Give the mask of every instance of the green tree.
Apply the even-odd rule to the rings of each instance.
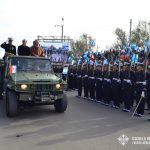
[[[115,29],[115,34],[117,38],[117,40],[113,45],[115,48],[122,47],[122,46],[127,44],[127,36],[125,31],[122,30],[124,29],[118,28]]]
[[[82,55],[83,54],[85,50],[91,50],[94,46],[91,41],[95,40],[91,37],[93,36],[88,35],[87,33],[83,33],[79,38],[80,39],[74,40],[73,40],[71,44],[72,44],[72,49],[75,55],[78,54]]]
[[[150,27],[149,29],[150,25],[150,23],[148,23],[145,21],[139,21],[138,24],[132,32],[131,37],[131,39],[132,43],[136,43],[138,47],[139,46],[143,46],[145,41],[149,39],[150,35],[149,34]]]

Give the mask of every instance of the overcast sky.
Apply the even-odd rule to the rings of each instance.
[[[45,36],[52,35],[61,35],[61,28],[54,26],[61,23],[61,18],[64,17],[64,35],[69,36],[72,38],[77,38],[83,33],[87,33],[96,39],[96,44],[102,49],[110,45],[114,42],[115,38],[114,33],[115,28],[120,27],[129,32],[129,24],[131,17],[133,20],[133,26],[135,26],[139,20],[143,20],[150,21],[150,0],[0,0],[0,43],[1,43],[7,40],[7,37],[13,37],[15,45],[21,44],[22,39],[25,38],[28,40],[28,45],[30,46],[33,40],[37,38],[37,35],[41,35]]]

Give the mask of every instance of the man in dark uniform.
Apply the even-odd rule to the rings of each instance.
[[[90,100],[94,100],[95,98],[95,83],[94,70],[94,65],[90,65],[90,69],[88,73],[88,82],[89,86],[88,84],[89,89],[90,97],[89,96]]]
[[[18,46],[18,55],[23,56],[30,56],[31,55],[30,48],[25,44],[27,44],[27,40],[25,39],[22,40],[22,45]]]
[[[73,89],[77,89],[77,65],[74,65],[73,68]]]
[[[115,63],[113,68],[112,77],[112,88],[113,102],[113,106],[111,107],[118,109],[120,107],[121,97],[121,87],[120,72],[119,68],[120,66],[116,63]]]
[[[124,64],[123,71],[121,72],[122,88],[123,92],[123,96],[122,96],[124,104],[124,108],[123,111],[128,112],[130,112],[132,104],[132,88],[134,76],[134,72],[130,70],[130,63],[126,62]]]
[[[13,40],[12,38],[8,38],[8,45],[5,41],[2,45],[1,43],[1,47],[5,49],[5,56],[7,56],[11,54],[16,55],[16,46],[15,46],[12,44]]]
[[[77,85],[78,93],[78,97],[81,97],[82,95],[82,72],[81,68],[82,70],[81,65],[82,64],[78,64],[77,69]]]
[[[144,116],[145,100],[144,96],[142,96],[143,94],[143,92],[146,86],[145,78],[145,74],[143,65],[142,63],[138,63],[136,67],[135,78],[134,77],[135,82],[135,86],[136,100],[136,104],[138,104],[140,100],[141,100],[141,101],[137,109],[137,113],[135,115],[139,116],[140,117]],[[141,99],[142,97],[142,101]]]
[[[96,79],[95,83],[96,81],[96,88],[95,86],[96,92],[96,100],[97,102],[101,102],[102,100],[102,65],[98,64],[96,67],[95,72],[94,70],[95,81]]]
[[[73,65],[69,65],[68,76],[68,88],[69,90],[73,90]]]
[[[107,106],[109,105],[111,97],[111,84],[110,75],[109,64],[104,64],[103,77],[103,103],[101,103]]]
[[[146,82],[147,96],[147,107],[149,111],[150,109],[150,65],[148,65],[147,68],[146,78]]]
[[[147,107],[149,111],[150,109],[150,65],[147,66],[146,80],[146,84],[147,96]],[[150,121],[150,119],[147,120]]]
[[[133,107],[135,99],[135,81],[136,80],[132,79],[132,87],[131,91],[132,89],[131,98],[131,107]],[[134,64],[132,62],[130,68],[132,69],[130,69],[133,75],[135,75],[135,70],[136,68]]]
[[[83,64],[83,69],[82,73],[83,77],[83,81],[84,93],[84,98],[88,98],[88,84],[89,86],[88,81],[88,71],[87,67],[88,69],[88,64]]]

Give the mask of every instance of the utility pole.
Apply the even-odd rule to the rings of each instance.
[[[64,35],[63,37],[64,29],[64,18],[62,18],[62,41],[63,43]]]
[[[130,32],[129,39],[129,43],[131,46],[131,42],[132,36],[131,38],[132,26],[132,19],[130,19]]]
[[[61,27],[61,37],[63,43],[64,37],[63,33],[64,35],[64,19],[63,17],[61,21],[63,22],[59,25],[55,25],[55,27]]]

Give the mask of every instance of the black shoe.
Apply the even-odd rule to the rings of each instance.
[[[126,112],[131,112],[131,110],[127,109],[126,108]]]
[[[136,115],[139,117],[143,117],[145,115],[139,114]]]
[[[125,109],[122,109],[122,111],[127,112],[127,109],[123,108]]]
[[[109,106],[109,104],[107,103],[105,103],[105,106]]]
[[[113,108],[115,108],[115,105],[110,106]]]
[[[116,110],[117,109],[121,108],[119,106],[115,106]]]

